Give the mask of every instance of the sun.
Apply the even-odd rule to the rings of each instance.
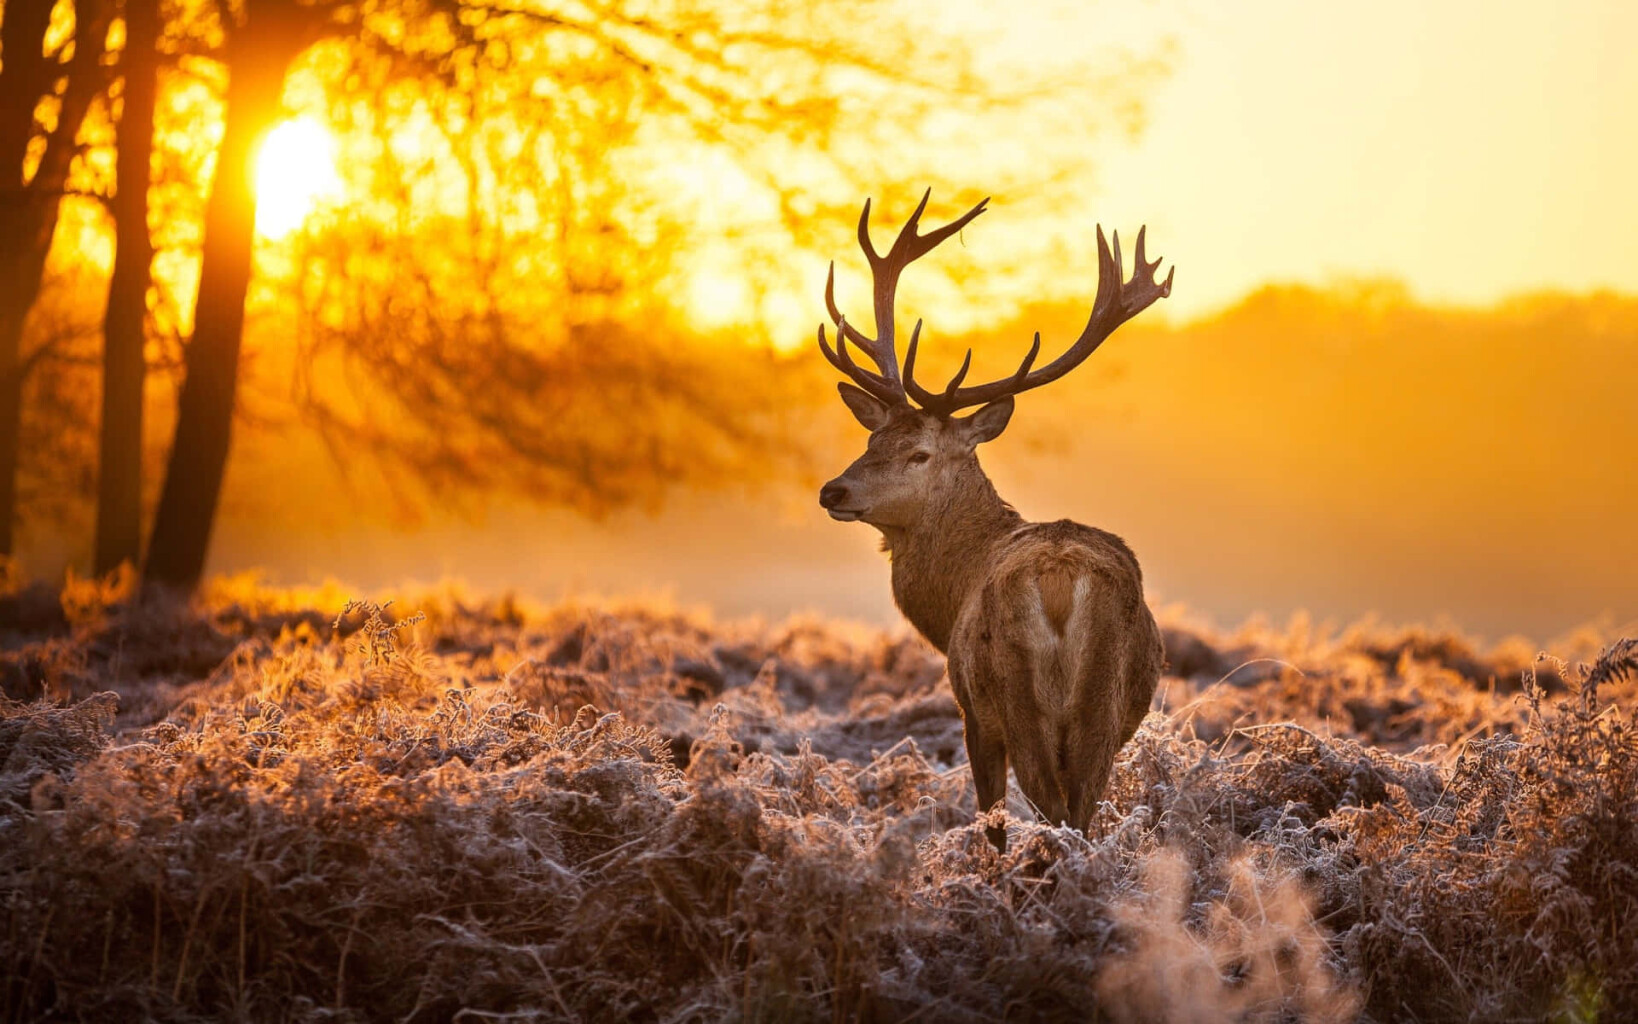
[[[321,201],[337,197],[343,188],[336,168],[334,138],[322,124],[310,118],[303,117],[283,121],[270,130],[262,142],[255,164],[255,187],[257,198],[256,226],[259,234],[270,239],[282,238],[301,225]]]

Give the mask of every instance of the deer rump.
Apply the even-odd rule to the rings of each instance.
[[[1140,571],[1134,556],[1118,536],[1070,521],[1024,525],[1013,533],[997,553],[986,583],[961,611],[948,646],[950,678],[967,727],[967,745],[982,811],[1003,798],[1009,759],[1023,793],[1049,821],[1085,830],[1102,795],[1115,757],[1148,711],[1164,659],[1159,631],[1143,599]]]

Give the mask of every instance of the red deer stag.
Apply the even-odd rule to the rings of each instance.
[[[1144,231],[1138,232],[1135,275],[1123,282],[1118,233],[1112,253],[1099,227],[1099,284],[1091,317],[1079,338],[1059,358],[1033,370],[1041,346],[1040,333],[1014,375],[987,384],[964,386],[972,352],[942,392],[925,391],[913,378],[921,321],[914,328],[901,372],[895,347],[894,300],[901,271],[984,212],[987,198],[955,221],[923,235],[916,228],[929,198],[925,195],[885,256],[870,241],[868,200],[858,223],[858,239],[873,273],[876,338],[865,337],[836,307],[833,263],[824,296],[837,338],[833,349],[821,324],[817,341],[827,360],[854,383],[838,383],[842,399],[870,435],[865,453],[821,491],[820,503],[836,521],[869,523],[883,533],[896,604],[913,625],[947,657],[948,674],[963,716],[965,740],[980,809],[988,810],[1004,798],[1009,755],[1023,793],[1048,820],[1085,830],[1104,791],[1114,759],[1146,713],[1162,667],[1161,635],[1143,599],[1140,566],[1120,537],[1071,521],[1027,523],[996,491],[977,461],[975,447],[1000,435],[1012,416],[1015,395],[1058,379],[1084,361],[1118,327],[1170,292],[1172,275],[1158,283],[1155,263],[1145,261]],[[870,357],[874,371],[855,363],[850,346]],[[1005,832],[993,826],[987,836],[1004,852]],[[953,414],[976,405],[977,411],[961,418]]]

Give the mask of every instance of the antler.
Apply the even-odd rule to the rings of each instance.
[[[878,255],[869,238],[870,200],[866,201],[858,225],[858,239],[871,267],[874,285],[874,312],[878,337],[871,339],[849,325],[834,301],[834,262],[827,279],[825,298],[828,312],[837,329],[837,344],[833,351],[821,324],[817,339],[826,358],[866,391],[890,405],[908,405],[911,399],[928,411],[945,417],[963,408],[989,403],[1055,381],[1086,360],[1117,328],[1169,293],[1175,276],[1175,266],[1162,283],[1155,278],[1161,260],[1145,260],[1146,227],[1140,228],[1135,252],[1136,266],[1131,279],[1125,281],[1118,231],[1111,251],[1100,225],[1096,231],[1099,250],[1099,284],[1091,316],[1079,338],[1064,353],[1039,370],[1031,370],[1042,346],[1038,331],[1031,347],[1013,376],[981,385],[961,387],[971,366],[972,350],[942,392],[930,392],[916,382],[913,374],[922,323],[917,320],[900,375],[895,346],[894,307],[898,279],[904,268],[966,225],[986,209],[988,197],[953,222],[922,236],[915,231],[931,195],[929,188],[885,256]],[[849,341],[876,363],[875,373],[856,364],[847,350]]]
[[[930,393],[915,382],[913,375],[919,330],[913,334],[903,369],[904,385],[908,396],[925,409],[943,417],[963,408],[984,404],[1037,387],[1058,379],[1087,359],[1112,332],[1162,297],[1169,296],[1175,272],[1175,265],[1162,283],[1154,277],[1162,260],[1145,261],[1145,228],[1140,228],[1135,253],[1136,265],[1131,281],[1124,281],[1118,231],[1115,235],[1112,253],[1100,226],[1096,229],[1099,248],[1099,286],[1092,313],[1080,337],[1059,357],[1038,370],[1030,370],[1041,349],[1041,334],[1036,331],[1032,346],[1013,376],[974,387],[960,387],[971,365],[972,352],[970,348],[963,363],[942,393]]]
[[[988,197],[954,221],[921,236],[916,228],[930,198],[929,188],[884,257],[876,252],[869,235],[870,200],[865,202],[857,228],[859,243],[871,267],[874,289],[874,314],[877,338],[871,339],[849,324],[834,300],[834,261],[830,268],[825,291],[826,307],[838,333],[835,350],[829,345],[823,324],[818,329],[818,342],[827,360],[870,394],[891,405],[908,405],[906,380],[901,380],[895,346],[894,306],[899,276],[907,265],[928,252],[986,210]],[[870,357],[877,367],[876,373],[857,365],[848,352],[849,341]],[[919,320],[911,338],[911,361],[918,339],[921,326]],[[911,362],[906,361],[905,378],[909,377]]]

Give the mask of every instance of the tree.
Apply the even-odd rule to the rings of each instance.
[[[616,154],[641,131],[665,131],[736,153],[772,137],[787,151],[854,146],[867,164],[880,160],[879,148],[941,104],[995,103],[969,87],[959,56],[909,32],[860,33],[868,6],[811,18],[779,4],[729,6],[683,2],[657,8],[412,0],[380,5],[248,0],[227,29],[228,86],[224,135],[207,217],[197,315],[170,462],[145,569],[149,581],[190,588],[202,574],[229,447],[254,237],[255,198],[248,185],[251,142],[273,122],[286,69],[308,43],[321,37],[338,104],[373,88],[369,109],[352,112],[390,138],[396,117],[425,116],[442,135],[465,198],[455,209],[405,210],[423,223],[462,219],[474,228],[474,267],[498,286],[511,257],[483,243],[518,239],[518,221],[538,227],[537,241],[561,250],[546,283],[511,280],[512,287],[583,300],[587,315],[557,324],[555,349],[515,328],[522,318],[481,294],[465,306],[427,288],[412,327],[429,306],[459,307],[444,323],[470,329],[457,339],[444,329],[404,331],[404,318],[390,315],[353,324],[352,338],[373,326],[397,326],[390,339],[425,339],[430,359],[365,344],[362,361],[379,371],[403,410],[412,408],[439,428],[421,432],[429,468],[464,462],[447,438],[473,436],[529,465],[557,468],[557,495],[593,492],[614,467],[556,444],[530,400],[571,364],[593,366],[635,335],[613,331],[607,310],[635,286],[603,252],[582,260],[581,251],[615,238],[626,254],[644,251],[646,226],[611,201]],[[787,224],[812,216],[814,190],[782,181],[776,158],[752,169],[783,203]],[[603,453],[649,452],[632,463],[653,476],[685,465],[635,436]],[[685,399],[681,406],[694,421],[733,417],[732,403]],[[640,363],[684,396],[688,377],[663,358]],[[613,378],[592,386],[629,394],[632,382]],[[851,87],[855,103],[874,104],[865,118],[845,100]],[[392,94],[408,88],[413,97],[395,110]],[[844,123],[857,131],[844,141],[833,134]],[[497,210],[508,196],[521,198],[515,209]],[[452,234],[439,248],[462,247]],[[400,235],[388,247],[414,244]]]
[[[157,44],[161,23],[158,0],[124,0],[125,40],[120,62],[123,73],[122,110],[118,124],[115,194],[110,202],[115,226],[115,257],[106,303],[94,570],[105,574],[125,562],[141,565],[143,420],[147,305],[153,250],[148,223],[157,67]]]
[[[102,63],[111,11],[101,0],[77,0],[66,8],[72,13],[71,31],[53,32],[52,3],[11,1],[0,15],[0,229],[0,556],[13,553],[24,381],[46,349],[37,349],[25,357],[22,348],[25,320],[39,292],[59,213],[61,200],[85,115],[106,81]],[[36,110],[48,112],[43,123],[36,125]],[[58,93],[59,77],[66,83]]]
[[[998,109],[1018,100],[974,77],[964,49],[935,32],[915,31],[887,6],[842,2],[817,12],[767,0],[742,5],[695,0],[579,5],[543,0],[124,0],[123,89],[87,123],[111,77],[106,47],[119,0],[0,3],[0,168],[9,183],[0,221],[0,540],[11,549],[23,395],[30,395],[30,460],[47,459],[39,440],[86,433],[62,428],[91,423],[92,324],[105,327],[96,564],[103,569],[140,552],[145,327],[150,271],[158,300],[148,340],[179,345],[185,372],[147,567],[153,581],[189,586],[202,572],[224,474],[245,363],[246,297],[256,276],[255,198],[248,175],[257,140],[281,113],[281,93],[294,66],[324,90],[331,122],[377,153],[348,166],[378,180],[328,227],[302,237],[300,273],[272,283],[301,299],[293,372],[298,411],[344,447],[384,450],[415,479],[452,488],[509,484],[543,499],[594,510],[645,499],[662,479],[727,475],[743,452],[778,453],[765,415],[779,406],[742,356],[712,359],[683,340],[698,333],[655,299],[716,243],[700,219],[669,205],[674,162],[731,160],[738,176],[771,202],[782,234],[763,237],[764,255],[818,236],[808,226],[845,222],[864,181],[941,182],[941,158],[913,144],[925,124],[950,137],[952,112]],[[100,194],[114,218],[118,244],[102,319],[35,310],[28,343],[21,325],[36,302],[65,193]],[[213,136],[215,109],[196,121],[165,104],[178,77],[221,89],[222,117],[212,185],[176,240],[178,198],[163,177],[182,134],[201,151]],[[192,290],[174,250],[201,248],[193,318],[166,316],[169,298]],[[413,128],[436,136],[429,159],[393,151],[395,138]],[[732,271],[756,280],[780,260],[738,260]],[[151,240],[141,179],[155,167]],[[116,102],[121,108],[117,156],[108,147]],[[154,110],[154,65],[166,64]]]
[[[251,277],[256,203],[251,176],[254,146],[278,112],[287,66],[311,40],[318,10],[285,0],[246,0],[241,22],[230,30],[224,58],[229,70],[222,135],[205,219],[200,278],[192,338],[188,342],[174,438],[144,571],[148,581],[191,590],[202,574],[229,450],[245,311],[245,297]]]

